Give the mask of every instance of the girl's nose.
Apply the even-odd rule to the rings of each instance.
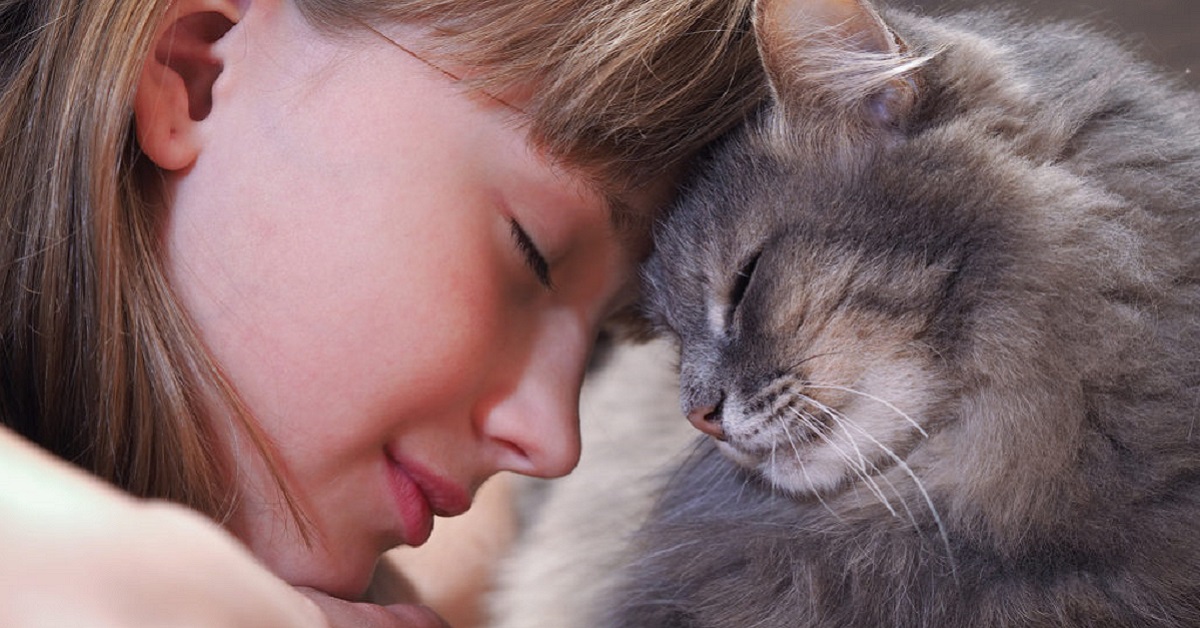
[[[501,455],[500,467],[521,474],[545,478],[553,478],[565,475],[574,469],[579,459],[581,447],[578,424],[577,407],[565,401],[562,391],[552,389],[549,382],[532,381],[526,378],[517,390],[491,410],[485,429],[489,438],[503,445],[507,451]]]
[[[560,477],[572,471],[578,462],[581,449],[578,412],[579,394],[590,343],[587,338],[570,339],[569,343],[560,334],[560,341],[552,347],[542,346],[532,352],[525,364],[519,366],[520,374],[508,391],[485,412],[482,429],[487,438],[502,445],[500,468],[527,475],[547,478]]]

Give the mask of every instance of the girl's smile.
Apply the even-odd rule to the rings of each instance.
[[[464,513],[471,506],[471,498],[468,492],[447,479],[435,475],[411,462],[400,462],[389,454],[387,458],[390,482],[403,525],[403,536],[396,542],[418,547],[427,540],[432,530],[433,516],[452,517]]]

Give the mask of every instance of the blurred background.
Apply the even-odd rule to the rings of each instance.
[[[958,9],[980,7],[1011,7],[1033,19],[1064,18],[1084,21],[1102,32],[1111,34],[1131,45],[1142,57],[1158,64],[1166,71],[1194,87],[1200,88],[1200,0],[889,0],[886,4],[934,15]]]

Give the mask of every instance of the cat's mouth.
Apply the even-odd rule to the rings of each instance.
[[[861,411],[847,412],[810,396],[794,392],[775,396],[768,400],[741,400],[734,396],[725,399],[717,415],[704,417],[704,426],[720,433],[717,444],[723,455],[737,465],[761,477],[776,489],[795,495],[828,494],[842,489],[859,478],[874,477],[893,466],[897,460],[894,446],[897,441],[911,439],[911,427],[891,421],[880,423],[871,413]]]
[[[823,447],[814,439],[803,443],[798,442],[772,448],[743,449],[727,442],[718,442],[718,448],[725,457],[741,468],[759,477],[777,490],[799,497],[827,493],[845,484],[847,475],[845,466],[839,461],[830,462],[821,455],[829,447]]]
[[[807,396],[801,395],[785,395],[768,402],[739,403],[736,399],[724,401],[711,413],[703,418],[702,431],[711,435],[720,434],[718,440],[725,441],[732,447],[749,454],[771,453],[779,449],[779,445],[796,446],[828,439],[837,424],[837,413]]]
[[[690,413],[689,418],[697,429],[715,439],[722,454],[740,467],[761,475],[776,487],[792,492],[811,492],[818,489],[808,478],[811,467],[821,466],[821,450],[834,443],[836,422],[830,413],[819,411],[819,405],[807,402],[803,396],[789,396],[770,404],[746,403],[734,396],[723,399],[719,405]],[[826,476],[829,472],[821,472],[817,475]]]

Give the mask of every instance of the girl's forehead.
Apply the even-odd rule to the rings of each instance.
[[[680,163],[663,166],[652,173],[629,173],[625,160],[620,158],[621,145],[614,144],[604,149],[585,149],[586,137],[565,142],[541,136],[546,117],[554,114],[536,103],[539,91],[538,83],[547,76],[513,82],[494,82],[486,74],[490,69],[472,67],[454,59],[454,52],[447,54],[439,49],[440,41],[435,30],[421,24],[391,24],[381,28],[361,21],[365,30],[384,40],[400,53],[414,58],[450,82],[460,84],[463,90],[511,112],[512,122],[527,131],[533,146],[566,171],[583,177],[607,207],[614,230],[623,245],[634,251],[648,251],[652,225],[672,200],[684,166]]]

